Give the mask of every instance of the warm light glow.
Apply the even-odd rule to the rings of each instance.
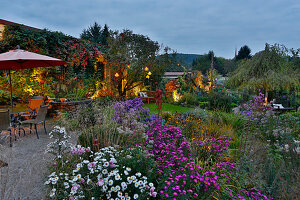
[[[150,76],[152,74],[149,70],[148,75]]]
[[[180,100],[180,96],[177,90],[173,90],[172,94],[173,98],[174,101],[177,102]]]
[[[150,69],[147,67],[146,66],[144,70],[147,71]]]
[[[129,68],[127,69],[130,69],[130,65],[126,66]]]
[[[119,74],[117,73],[116,72],[115,77],[119,77]]]
[[[268,104],[267,97],[265,97],[265,103],[262,105],[267,105]]]
[[[145,77],[148,79],[151,77],[148,75]]]

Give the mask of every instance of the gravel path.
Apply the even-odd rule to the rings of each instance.
[[[0,152],[0,159],[9,164],[6,166],[0,168],[0,200],[38,200],[45,199],[46,189],[44,184],[48,171],[47,167],[51,162],[53,155],[44,152],[48,143],[52,141],[49,136],[45,134],[43,129],[39,130],[40,139],[37,139],[36,134],[29,134],[28,128],[26,130],[27,134],[25,137],[23,136],[16,141],[13,142],[13,146],[14,147],[10,148],[8,143],[1,147]],[[50,132],[51,126],[47,124],[47,131]]]

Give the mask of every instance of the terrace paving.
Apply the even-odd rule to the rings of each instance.
[[[48,167],[51,162],[53,158],[53,155],[44,152],[48,143],[49,143],[53,140],[49,138],[49,135],[44,134],[44,130],[40,127],[39,133],[40,139],[37,139],[35,134],[29,134],[28,128],[26,130],[27,134],[25,137],[23,136],[16,141],[13,142],[13,147],[10,148],[8,142],[0,147],[0,160],[2,160],[8,164],[8,166],[0,167],[0,200],[35,200],[46,199],[46,192],[47,188],[44,184],[48,174]],[[47,131],[50,132],[52,125],[47,124]]]

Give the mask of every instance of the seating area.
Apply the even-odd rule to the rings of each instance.
[[[138,93],[138,97],[143,100],[145,100],[149,103],[148,104],[152,101],[155,102],[155,91],[141,91]]]
[[[38,131],[37,126],[38,125],[43,123],[44,129],[45,134],[47,134],[45,122],[46,121],[46,117],[48,110],[48,105],[44,105],[44,101],[43,98],[34,98],[29,101],[28,108],[31,110],[27,111],[17,111],[13,109],[9,108],[3,109],[0,110],[0,133],[7,131],[9,132],[9,146],[12,147],[13,138],[16,142],[17,138],[17,132],[20,138],[22,131],[25,137],[26,133],[27,125],[29,125],[29,133],[33,133],[32,127],[33,125],[38,139],[39,139]]]

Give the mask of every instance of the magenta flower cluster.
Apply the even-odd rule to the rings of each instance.
[[[173,126],[166,127],[160,124],[155,125],[147,133],[147,145],[152,147],[149,152],[153,154],[158,166],[158,173],[161,178],[158,179],[160,187],[159,192],[163,199],[185,199],[188,195],[190,199],[196,198],[201,194],[210,189],[219,189],[220,184],[224,178],[228,178],[227,173],[235,169],[234,165],[229,162],[225,162],[213,165],[211,168],[207,167],[201,168],[195,164],[191,152],[189,143],[185,141],[185,136],[181,132],[180,128]],[[219,154],[219,149],[223,149],[221,151],[229,145],[229,142],[220,143],[222,145],[216,145],[215,149]],[[230,138],[224,135],[223,139],[226,141]]]
[[[157,169],[160,178],[158,180],[160,183],[160,194],[163,199],[170,198],[175,198],[179,196],[193,195],[197,195],[190,187],[194,179],[189,176],[194,173],[194,163],[190,153],[190,148],[189,144],[185,141],[185,137],[181,132],[180,128],[172,126],[166,127],[160,124],[155,124],[147,133],[148,137],[146,143],[151,146],[150,153],[152,153],[158,165]]]
[[[227,182],[231,179],[231,175],[234,170],[236,170],[236,168],[233,163],[229,162],[223,162],[219,163],[215,163],[212,167],[206,166],[203,168],[198,168],[199,173],[201,173],[199,180],[199,185],[204,190],[198,191],[201,192],[205,192],[209,190],[210,189],[220,189],[220,184],[224,182],[225,181],[227,181],[226,185],[230,182]]]
[[[70,153],[72,154],[70,155],[81,155],[87,152],[90,152],[91,151],[89,147],[87,148],[79,146],[72,148]]]

